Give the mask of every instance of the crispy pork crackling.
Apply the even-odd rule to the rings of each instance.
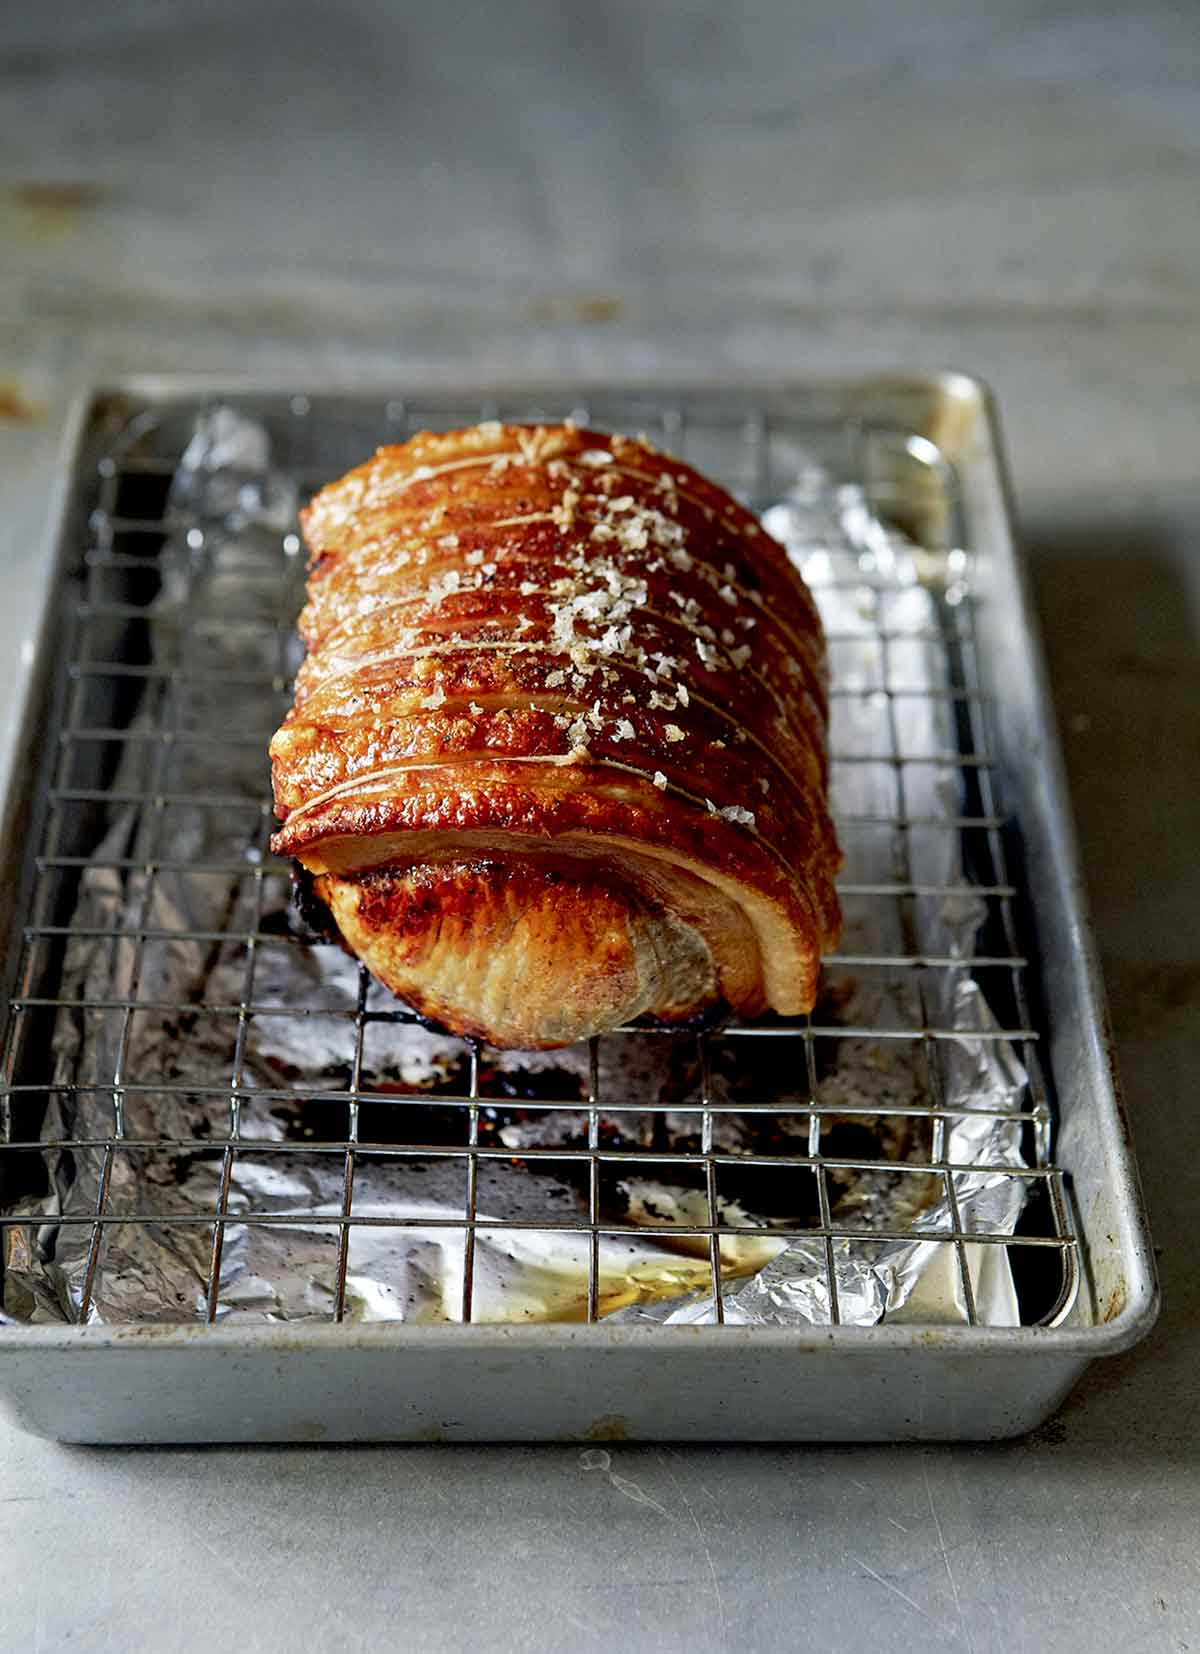
[[[836,941],[840,920],[833,879],[841,859],[826,804],[826,655],[818,614],[803,580],[749,511],[686,465],[636,440],[563,425],[537,428],[489,423],[388,447],[317,495],[301,519],[313,560],[299,629],[307,648],[290,712],[271,743],[276,811],[283,824],[272,847],[302,864],[346,945],[396,995],[440,1026],[503,1047],[556,1048],[642,1016],[680,1023],[722,1012],[800,1014],[813,1006],[821,954]]]

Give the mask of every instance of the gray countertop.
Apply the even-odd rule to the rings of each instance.
[[[1163,1320],[1144,1347],[1099,1367],[1037,1438],[987,1449],[402,1448],[131,1451],[65,1449],[0,1429],[1,1640],[5,1647],[154,1650],[647,1648],[664,1649],[1184,1650],[1200,1646],[1198,1402],[1200,1322],[1192,1223],[1200,1204],[1194,1046],[1200,1003],[1200,211],[1200,30],[1191,4],[1037,4],[545,4],[381,5],[117,3],[86,9],[51,0],[0,20],[0,564],[4,575],[0,699],[11,722],[63,409],[81,384],[120,370],[180,370],[339,380],[394,370],[397,387],[486,379],[758,378],[956,364],[990,379],[1000,396],[1165,1293]]]

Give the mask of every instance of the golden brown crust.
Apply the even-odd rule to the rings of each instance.
[[[683,464],[628,439],[568,427],[533,428],[491,425],[416,439],[386,450],[319,494],[302,518],[313,561],[301,630],[308,648],[291,711],[271,744],[277,808],[285,823],[273,844],[330,880],[331,906],[352,947],[401,995],[428,1003],[432,976],[472,953],[461,927],[464,888],[480,908],[474,938],[509,921],[519,887],[529,911],[508,930],[509,979],[526,982],[523,1013],[483,992],[483,966],[460,969],[438,1019],[503,1043],[556,1044],[636,1014],[687,1015],[679,983],[689,980],[697,1007],[719,995],[744,1012],[768,1003],[786,1014],[810,1008],[821,954],[840,922],[832,881],[840,857],[826,807],[824,646],[813,600],[786,556],[742,506]],[[388,866],[394,912],[351,888],[356,877]],[[716,974],[703,989],[681,964],[695,931]],[[604,925],[619,965],[596,974],[591,952]],[[406,928],[417,884],[427,919],[418,942]],[[557,950],[544,919],[556,901],[567,915]],[[536,859],[550,851],[573,862],[550,875]],[[671,926],[688,900],[704,922]],[[484,855],[488,876],[460,871]],[[595,857],[605,859],[603,898],[596,883]]]
[[[350,878],[325,873],[314,881],[315,894],[325,903],[346,941],[376,976],[429,1020],[491,1043],[524,1048],[559,1046],[587,1036],[599,1025],[613,1027],[651,1010],[664,1020],[692,1017],[718,1001],[714,964],[700,932],[660,904],[629,901],[627,890],[600,865],[585,869],[526,860],[461,860],[386,869]],[[572,959],[569,973],[560,969],[564,948]]]

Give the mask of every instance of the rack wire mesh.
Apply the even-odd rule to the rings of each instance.
[[[757,1147],[750,1158],[763,1175],[808,1180],[812,1209],[801,1226],[774,1225],[777,1238],[816,1240],[824,1249],[830,1323],[840,1321],[835,1249],[917,1238],[950,1249],[969,1323],[978,1322],[969,1249],[1007,1248],[1023,1320],[1053,1325],[1066,1312],[1081,1277],[1064,1178],[1052,1160],[1051,1103],[1039,1058],[1022,903],[1006,854],[1002,784],[989,742],[989,705],[980,664],[970,560],[953,468],[924,436],[810,413],[792,416],[716,401],[698,408],[634,396],[530,404],[325,404],[302,397],[256,398],[251,411],[270,427],[273,455],[305,495],[383,441],[484,418],[562,418],[645,432],[764,509],[786,492],[796,444],[915,537],[950,576],[936,585],[936,626],[917,636],[889,624],[887,592],[864,565],[831,573],[853,582],[878,653],[885,747],[871,758],[889,777],[893,807],[876,815],[839,815],[841,836],[885,835],[895,873],[887,882],[841,884],[844,904],[889,904],[904,944],[896,952],[834,954],[826,973],[883,973],[912,980],[916,1012],[908,1026],[847,1026],[820,1003],[811,1016],[682,1033],[630,1026],[609,1039],[687,1041],[698,1083],[691,1099],[605,1093],[600,1041],[592,1041],[582,1092],[511,1097],[484,1049],[464,1041],[453,1085],[428,1098],[381,1085],[370,1058],[373,1025],[412,1019],[403,1007],[380,1009],[361,966],[354,1006],[263,1003],[256,984],[266,955],[307,941],[265,923],[284,901],[289,869],[269,853],[272,814],[265,760],[258,790],[197,788],[188,778],[200,752],[259,753],[290,700],[289,658],[305,575],[294,527],[258,539],[244,578],[261,584],[267,608],[244,616],[188,600],[189,623],[166,652],[146,647],[168,548],[200,544],[205,528],[169,501],[169,486],[200,404],[130,410],[105,433],[90,474],[79,478],[80,554],[64,585],[61,660],[31,822],[27,879],[6,1015],[0,1083],[5,1117],[0,1167],[9,1191],[35,1188],[51,1156],[99,1155],[101,1168],[93,1210],[55,1219],[88,1230],[87,1262],[73,1314],[88,1321],[107,1230],[121,1225],[192,1226],[206,1237],[201,1317],[221,1314],[222,1260],[231,1226],[324,1225],[338,1248],[331,1318],[344,1319],[353,1233],[418,1221],[355,1209],[356,1178],[365,1163],[386,1158],[457,1165],[462,1171],[461,1214],[419,1220],[421,1228],[451,1227],[462,1239],[461,1319],[472,1320],[477,1233],[507,1228],[586,1238],[586,1319],[601,1315],[599,1246],[620,1237],[659,1235],[705,1250],[717,1321],[728,1289],[721,1244],[763,1231],[735,1220],[720,1198],[726,1178],[747,1172],[747,1156],[721,1148],[715,1127],[723,1112],[807,1120],[805,1153]],[[1021,1126],[1027,1167],[1019,1171],[951,1161],[942,1050],[962,1034],[926,1009],[946,1003],[938,981],[965,969],[960,957],[921,949],[918,903],[954,892],[919,875],[911,849],[914,832],[954,834],[988,916],[971,970],[983,984],[997,1025],[977,1038],[1012,1042],[1030,1079],[1020,1105],[995,1111]],[[838,1213],[830,1181],[880,1171],[880,1148],[837,1153],[839,1105],[822,1098],[819,1079],[831,1043],[904,1041],[920,1053],[921,1096],[890,1111],[920,1147],[888,1170],[942,1192],[950,1222],[934,1233],[916,1222],[867,1232]],[[224,1108],[224,1129],[204,1139],[140,1137],[127,1128],[131,1098],[172,1088],[128,1070],[135,1018],[171,1017],[183,1042],[200,1019],[218,1019],[228,1032],[229,1065],[204,1085],[190,1078],[176,1089]],[[60,979],[80,875],[98,866],[141,887],[136,922],[86,933],[111,948],[134,946],[123,993],[65,998]],[[48,1033],[61,1015],[112,1022],[116,1055],[110,1071],[69,1083],[107,1100],[112,1129],[97,1137],[46,1137],[41,1126],[55,1082]],[[250,1028],[264,1017],[336,1023],[346,1060],[341,1084],[249,1086],[244,1065]],[[338,1211],[230,1210],[235,1167],[254,1156],[321,1156],[341,1168]],[[212,1156],[216,1195],[208,1213],[110,1210],[113,1177],[136,1156]],[[229,1001],[180,1005],[141,993],[148,955],[187,942],[241,961],[241,991]],[[481,1189],[514,1163],[549,1162],[579,1189],[578,1213],[497,1218],[481,1213]],[[607,1200],[613,1180],[630,1171],[691,1181],[703,1199],[702,1222],[631,1222]],[[179,871],[228,883],[224,921],[207,929],[165,929],[152,924],[154,882]],[[965,1221],[954,1193],[957,1174],[995,1170],[1023,1181],[1028,1196],[1015,1234]],[[231,812],[241,824],[243,856],[204,864],[177,851],[176,809]],[[227,661],[214,670],[207,644],[246,633],[245,724],[231,731],[205,722],[206,688],[231,682]],[[491,1128],[512,1108],[571,1112],[580,1132],[561,1146],[512,1150]],[[956,739],[948,750],[902,751],[897,707],[918,693],[944,701]],[[645,1146],[607,1137],[605,1119],[668,1110],[695,1118],[693,1137]],[[743,1060],[762,1041],[788,1093],[732,1100],[713,1074]],[[298,1143],[258,1136],[254,1111],[265,1103],[291,1109],[319,1103],[327,1129]],[[142,819],[138,854],[96,861],[107,820],[124,806]],[[907,792],[916,765],[946,772],[945,811],[910,814]],[[906,685],[903,652],[917,640],[939,652],[938,687]],[[450,1126],[433,1142],[395,1127],[404,1110],[433,1103]],[[833,774],[864,756],[837,752],[838,649],[850,640],[833,633]],[[29,1248],[54,1244],[26,1216],[0,1215],[0,1226],[27,1232]],[[138,785],[112,779],[133,746]]]

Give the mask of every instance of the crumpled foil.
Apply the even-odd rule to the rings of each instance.
[[[242,1140],[290,1145],[287,1155],[238,1150],[228,1185],[216,1312],[221,1319],[329,1318],[336,1304],[339,1225],[313,1221],[342,1212],[345,1160],[314,1145],[344,1140],[360,978],[355,962],[326,942],[255,948],[252,983],[240,930],[287,936],[296,926],[287,879],[265,867],[264,750],[283,701],[247,705],[246,672],[294,672],[300,645],[289,630],[301,589],[294,480],[273,465],[265,428],[221,406],[200,417],[173,482],[152,632],[155,664],[203,666],[203,695],[170,706],[187,774],[148,776],[165,743],[130,739],[113,787],[246,799],[246,807],[112,807],[109,825],[82,877],[58,991],[65,998],[140,1001],[172,1010],[62,1012],[52,1033],[53,1091],[40,1133],[47,1142],[108,1137],[114,1130],[112,1078],[122,1075],[123,1134],[166,1147],[112,1155],[105,1212],[159,1218],[105,1226],[87,1316],[100,1322],[192,1320],[205,1313],[213,1234],[211,1219],[219,1207],[232,1092]],[[796,487],[764,517],[810,583],[835,646],[833,749],[853,759],[834,773],[835,812],[889,817],[897,812],[895,765],[867,761],[887,751],[938,754],[957,745],[949,701],[883,694],[883,684],[943,688],[944,651],[915,635],[881,661],[880,620],[889,636],[936,632],[947,570],[872,513],[861,487],[835,487],[818,464],[795,454]],[[941,1080],[948,1161],[990,1168],[952,1174],[963,1229],[1012,1233],[1023,1203],[1021,1123],[974,1110],[1019,1107],[1027,1080],[1011,1044],[985,1037],[998,1027],[969,964],[986,907],[965,876],[957,833],[912,827],[907,846],[910,878],[955,892],[942,900],[848,902],[843,954],[943,953],[963,962],[922,982],[914,972],[831,967],[815,1021],[859,1028],[910,1030],[922,1016],[962,1035],[940,1044]],[[878,1169],[828,1172],[834,1223],[863,1233],[832,1245],[841,1323],[967,1319],[947,1201],[900,1167],[931,1157],[928,1123],[886,1112],[932,1101],[922,1042],[845,1035],[827,1044],[816,1092],[828,1128],[857,1134],[837,1158],[878,1159]],[[587,1233],[488,1227],[488,1221],[587,1219],[587,1189],[521,1151],[587,1144],[588,1051],[485,1053],[480,1140],[512,1150],[512,1160],[480,1160],[471,1318],[481,1321],[584,1319],[591,1247]],[[722,1042],[713,1040],[713,1147],[748,1157],[748,1176],[718,1189],[719,1219],[754,1231],[720,1238],[724,1320],[750,1324],[827,1324],[831,1319],[825,1241],[774,1234],[806,1225],[793,1206],[767,1200],[752,1174],[754,1151],[808,1153],[807,1084],[795,1041],[747,1040]],[[353,1214],[382,1221],[349,1229],[344,1309],[348,1319],[459,1320],[463,1310],[465,1159],[360,1151],[355,1162]],[[465,1092],[466,1044],[400,1018],[393,998],[372,982],[358,1087],[385,1095],[360,1136],[371,1143],[462,1145],[466,1110],[437,1098]],[[50,1191],[12,1207],[31,1227],[5,1229],[4,1319],[52,1323],[79,1317],[92,1229],[55,1218],[95,1212],[105,1152],[46,1149]],[[601,1146],[696,1148],[700,1127],[696,1041],[653,1033],[600,1041]],[[706,1239],[602,1234],[596,1275],[599,1314],[621,1320],[692,1324],[715,1319]],[[709,1221],[706,1190],[658,1162],[651,1177],[618,1162],[603,1168],[600,1221],[698,1227]],[[1014,1325],[1020,1316],[1003,1246],[965,1245],[977,1317],[986,1324]],[[892,830],[844,834],[849,882],[891,884],[899,878]],[[955,810],[944,769],[906,765],[904,807],[911,819]],[[132,734],[159,728],[174,686],[151,679]],[[181,930],[229,934],[229,943],[136,938]],[[245,865],[245,875],[191,872],[198,863]],[[738,1102],[771,1098],[778,1113],[738,1112]],[[871,1240],[872,1231],[903,1226],[914,1238]],[[349,1013],[339,1020],[290,1014],[300,1007]],[[250,1211],[286,1219],[268,1227],[237,1220]],[[170,859],[148,879],[138,863]]]

